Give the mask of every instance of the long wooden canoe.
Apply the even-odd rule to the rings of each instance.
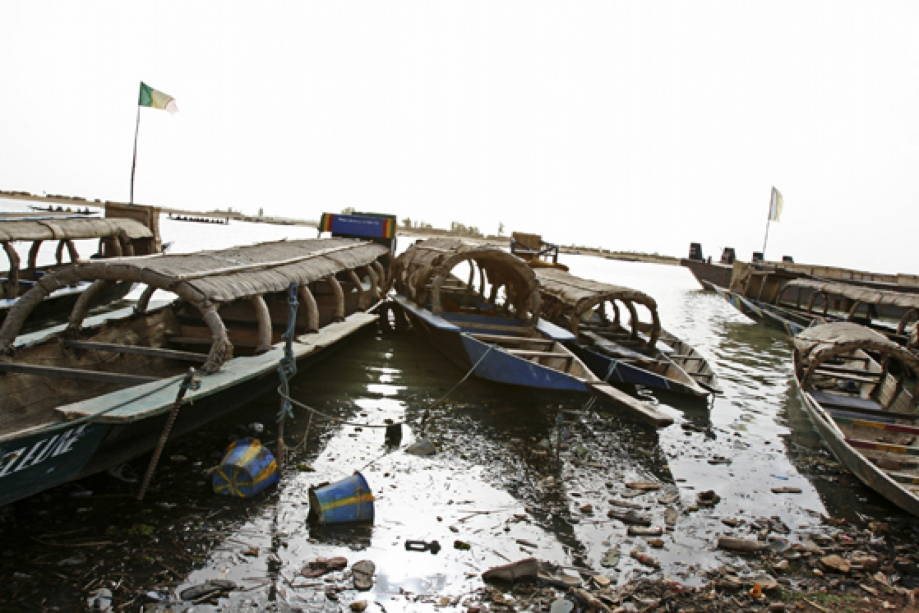
[[[715,374],[705,358],[686,343],[662,329],[656,302],[651,296],[634,289],[580,278],[561,270],[539,269],[535,271],[540,286],[542,317],[569,330],[574,337],[569,345],[602,380],[650,387],[698,397],[708,397],[711,391],[718,391]],[[648,314],[642,322],[639,307]],[[629,313],[629,323],[624,322],[623,311]]]
[[[395,304],[410,320],[414,328],[461,369],[474,372],[477,377],[501,383],[533,388],[576,391],[593,394],[625,409],[640,419],[655,426],[670,425],[674,419],[657,408],[609,385],[596,376],[564,343],[574,339],[571,333],[540,318],[540,296],[535,272],[524,261],[493,245],[470,245],[455,239],[431,239],[417,242],[397,259],[394,268]],[[458,270],[468,268],[468,280],[461,280]]]
[[[173,431],[176,436],[187,433],[277,386],[277,370],[290,311],[287,295],[291,285],[297,286],[301,307],[293,324],[295,359],[302,363],[320,357],[340,341],[377,319],[368,312],[388,291],[390,251],[386,246],[352,239],[334,238],[267,243],[198,253],[94,260],[63,267],[42,277],[13,307],[0,330],[0,481],[0,505],[113,466],[154,448],[189,365],[202,375],[200,389],[186,392],[182,406],[194,403],[194,409],[180,409]],[[82,280],[91,284],[74,308],[67,329],[31,344],[16,345],[17,336],[32,309],[57,288]],[[91,294],[117,282],[143,283],[147,286],[132,315],[86,327],[82,326]],[[178,295],[177,301],[156,309],[147,308],[156,289]]]
[[[917,410],[915,390],[908,389],[908,381],[915,385],[919,372],[919,359],[911,352],[872,330],[854,323],[839,322],[819,325],[806,330],[795,336],[794,365],[795,375],[806,412],[826,445],[840,461],[864,483],[905,511],[919,516],[919,463],[915,458],[919,453],[919,414]]]

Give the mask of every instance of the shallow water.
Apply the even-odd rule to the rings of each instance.
[[[791,352],[785,336],[745,319],[715,295],[701,291],[687,269],[562,254],[575,275],[644,290],[657,300],[663,325],[708,357],[725,392],[711,403],[634,390],[672,413],[677,423],[656,432],[603,405],[588,406],[585,397],[520,390],[472,379],[456,387],[464,374],[414,334],[364,331],[319,365],[301,373],[292,382],[293,397],[318,412],[359,425],[344,425],[299,407],[284,428],[290,452],[280,486],[249,501],[213,495],[207,469],[217,464],[228,442],[254,432],[247,424],[262,423],[266,430],[257,436],[274,450],[278,399],[273,393],[167,448],[152,487],[142,503],[132,500],[137,487],[103,474],[6,507],[0,516],[0,602],[11,609],[57,606],[65,610],[81,606],[87,591],[111,580],[119,603],[146,591],[154,599],[213,578],[230,578],[242,586],[229,597],[231,611],[277,602],[310,610],[335,610],[353,600],[377,601],[368,610],[402,611],[470,593],[482,585],[480,574],[490,567],[533,555],[562,565],[602,570],[619,583],[650,572],[628,556],[636,548],[660,560],[662,569],[651,574],[690,584],[701,583],[700,570],[739,561],[714,547],[718,535],[749,535],[749,521],[773,517],[789,528],[793,537],[820,529],[821,513],[860,522],[860,516],[906,518],[850,476],[824,451],[803,413],[791,375]],[[357,469],[367,478],[376,499],[373,525],[323,528],[308,524],[308,487],[345,478]],[[178,252],[279,238],[315,236],[313,229],[238,223],[223,227],[163,220],[163,233]],[[611,499],[642,505],[660,527],[668,505],[680,511],[674,531],[663,533],[664,548],[651,550],[644,537],[627,536],[625,524],[607,517]],[[298,575],[311,559],[344,555],[350,563],[367,558],[377,565],[376,585],[371,592],[357,593],[340,573],[313,580]],[[401,447],[386,447],[382,427],[387,419],[406,423]],[[424,437],[438,448],[435,456],[419,457],[405,453],[406,446]],[[658,482],[662,489],[629,499],[625,482]],[[440,553],[406,551],[406,540],[439,541]],[[695,510],[697,493],[713,489],[722,500],[713,507]],[[614,569],[600,566],[609,549],[619,550],[622,559]],[[802,494],[772,494],[777,485],[802,488]],[[732,530],[721,518],[744,518],[748,524]],[[130,465],[142,475],[147,457]],[[677,494],[677,502],[658,502],[666,494]],[[340,586],[337,603],[325,591]],[[454,540],[469,544],[469,549],[454,549]]]

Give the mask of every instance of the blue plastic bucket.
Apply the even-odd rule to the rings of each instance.
[[[253,496],[267,488],[278,483],[279,477],[276,460],[269,450],[261,445],[260,440],[247,438],[235,441],[228,448],[213,478],[212,486],[214,491],[219,494],[245,498]]]
[[[374,497],[365,479],[358,471],[351,476],[339,481],[309,490],[310,514],[318,523],[326,524],[368,521],[372,522],[374,518]]]

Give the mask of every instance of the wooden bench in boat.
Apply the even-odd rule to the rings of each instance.
[[[834,414],[834,420],[839,424],[857,427],[871,428],[885,431],[906,433],[919,435],[919,427],[880,421],[870,420],[848,417],[836,417]]]
[[[690,361],[702,361],[705,359],[701,356],[687,355],[675,354],[671,354],[668,356],[671,360]]]
[[[136,385],[160,380],[159,377],[97,371],[88,370],[5,362],[0,362],[0,372],[22,374],[60,379],[74,379],[107,383],[131,385]]]
[[[518,357],[531,358],[538,358],[543,357],[564,359],[569,361],[573,359],[573,355],[569,353],[560,353],[532,350],[508,349],[507,352]]]
[[[158,357],[200,363],[204,363],[207,359],[207,355],[198,353],[158,348],[145,347],[112,343],[106,343],[85,341],[67,340],[62,343],[68,348],[111,352],[116,353],[137,354],[152,357]]]
[[[816,375],[826,376],[841,380],[853,381],[863,383],[878,383],[878,377],[856,375],[854,374],[848,374],[836,371],[831,371],[817,368],[813,373]],[[875,373],[866,373],[866,375],[871,375]],[[876,373],[878,376],[882,373]]]
[[[885,373],[878,371],[869,371],[862,369],[855,369],[823,363],[816,372],[827,373],[838,373],[843,375],[846,374],[856,375],[868,377],[880,377]]]
[[[631,359],[640,362],[658,364],[663,363],[662,361],[645,355],[621,345],[620,343],[612,341],[594,333],[584,332],[583,335],[594,343],[593,345],[612,357],[622,359]]]
[[[884,443],[873,441],[868,441],[860,439],[846,438],[845,441],[851,446],[855,448],[879,451],[897,454],[901,454],[919,456],[919,448],[905,445],[900,445],[888,443]]]
[[[889,471],[885,471],[888,476],[894,480],[902,483],[914,485],[919,485],[919,475],[916,475],[904,473],[900,473]]]
[[[470,333],[469,336],[477,340],[488,343],[505,344],[518,344],[531,343],[534,345],[539,345],[550,346],[554,344],[554,340],[536,337],[507,336],[483,333]]]
[[[919,417],[919,415],[912,415],[885,411],[883,407],[874,399],[823,392],[812,390],[808,392],[813,399],[819,404],[828,410],[834,408],[849,412],[912,419]]]

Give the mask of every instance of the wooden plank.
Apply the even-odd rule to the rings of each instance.
[[[491,330],[500,331],[513,332],[526,335],[531,333],[533,328],[529,326],[515,326],[491,324],[484,324],[472,322],[464,322],[447,319],[445,320],[464,330],[473,329]]]
[[[535,337],[530,337],[508,336],[483,333],[469,333],[471,337],[484,342],[501,344],[504,343],[511,344],[532,343],[538,345],[553,345],[556,341]]]
[[[574,355],[567,353],[560,353],[532,350],[508,349],[508,353],[516,356],[525,357],[540,357],[563,358],[569,360],[573,359]]]
[[[911,474],[893,472],[891,471],[885,471],[888,475],[890,477],[896,481],[908,484],[919,485],[919,476]]]
[[[668,354],[668,357],[673,360],[694,361],[702,361],[705,359],[700,356],[688,355]]]
[[[819,367],[818,371],[834,372],[835,373],[860,375],[865,376],[881,377],[884,373],[877,371],[870,371],[863,369],[857,369],[823,363]]]
[[[882,443],[874,441],[869,441],[858,439],[853,439],[845,438],[846,442],[852,447],[860,449],[865,449],[902,455],[912,455],[919,456],[919,448],[909,446],[886,443]]]
[[[872,378],[830,371],[826,371],[821,369],[816,369],[813,374],[817,375],[828,376],[836,379],[845,380],[849,380],[864,383],[876,383],[878,382],[876,378]]]
[[[204,338],[184,336],[171,336],[167,338],[168,342],[180,345],[187,345],[210,346],[214,342],[209,338]],[[254,348],[258,346],[258,341],[245,341],[238,339],[230,339],[234,347]]]
[[[74,379],[107,383],[135,385],[162,380],[157,377],[75,369],[47,366],[39,366],[28,364],[20,364],[5,362],[0,362],[0,372],[32,375],[60,379]]]
[[[207,362],[207,355],[198,353],[165,349],[161,348],[145,347],[112,343],[106,343],[69,340],[71,341],[64,341],[64,345],[69,348],[111,352],[115,353],[138,354],[153,357],[157,357],[201,363]]]
[[[860,427],[913,434],[919,434],[919,427],[906,425],[845,417],[833,415],[834,421],[839,424],[847,425],[855,427]]]
[[[174,386],[164,386],[164,380],[159,380],[134,388],[121,390],[59,407],[55,410],[67,420],[92,415],[99,415],[95,420],[101,423],[132,423],[154,415],[169,412],[173,406],[178,388],[184,375],[173,377]],[[200,377],[200,389],[186,396],[185,403],[189,403],[233,387],[243,382],[270,373],[275,376],[280,360],[284,354],[284,343],[278,343],[270,351],[258,356],[236,357],[226,362],[220,372]],[[360,312],[348,316],[344,322],[335,322],[323,327],[316,333],[299,336],[293,346],[295,359],[304,358],[334,344],[376,321],[379,316]]]
[[[663,427],[673,424],[673,418],[650,404],[639,400],[605,383],[590,383],[591,391],[599,397],[627,410],[643,421],[657,427]]]

